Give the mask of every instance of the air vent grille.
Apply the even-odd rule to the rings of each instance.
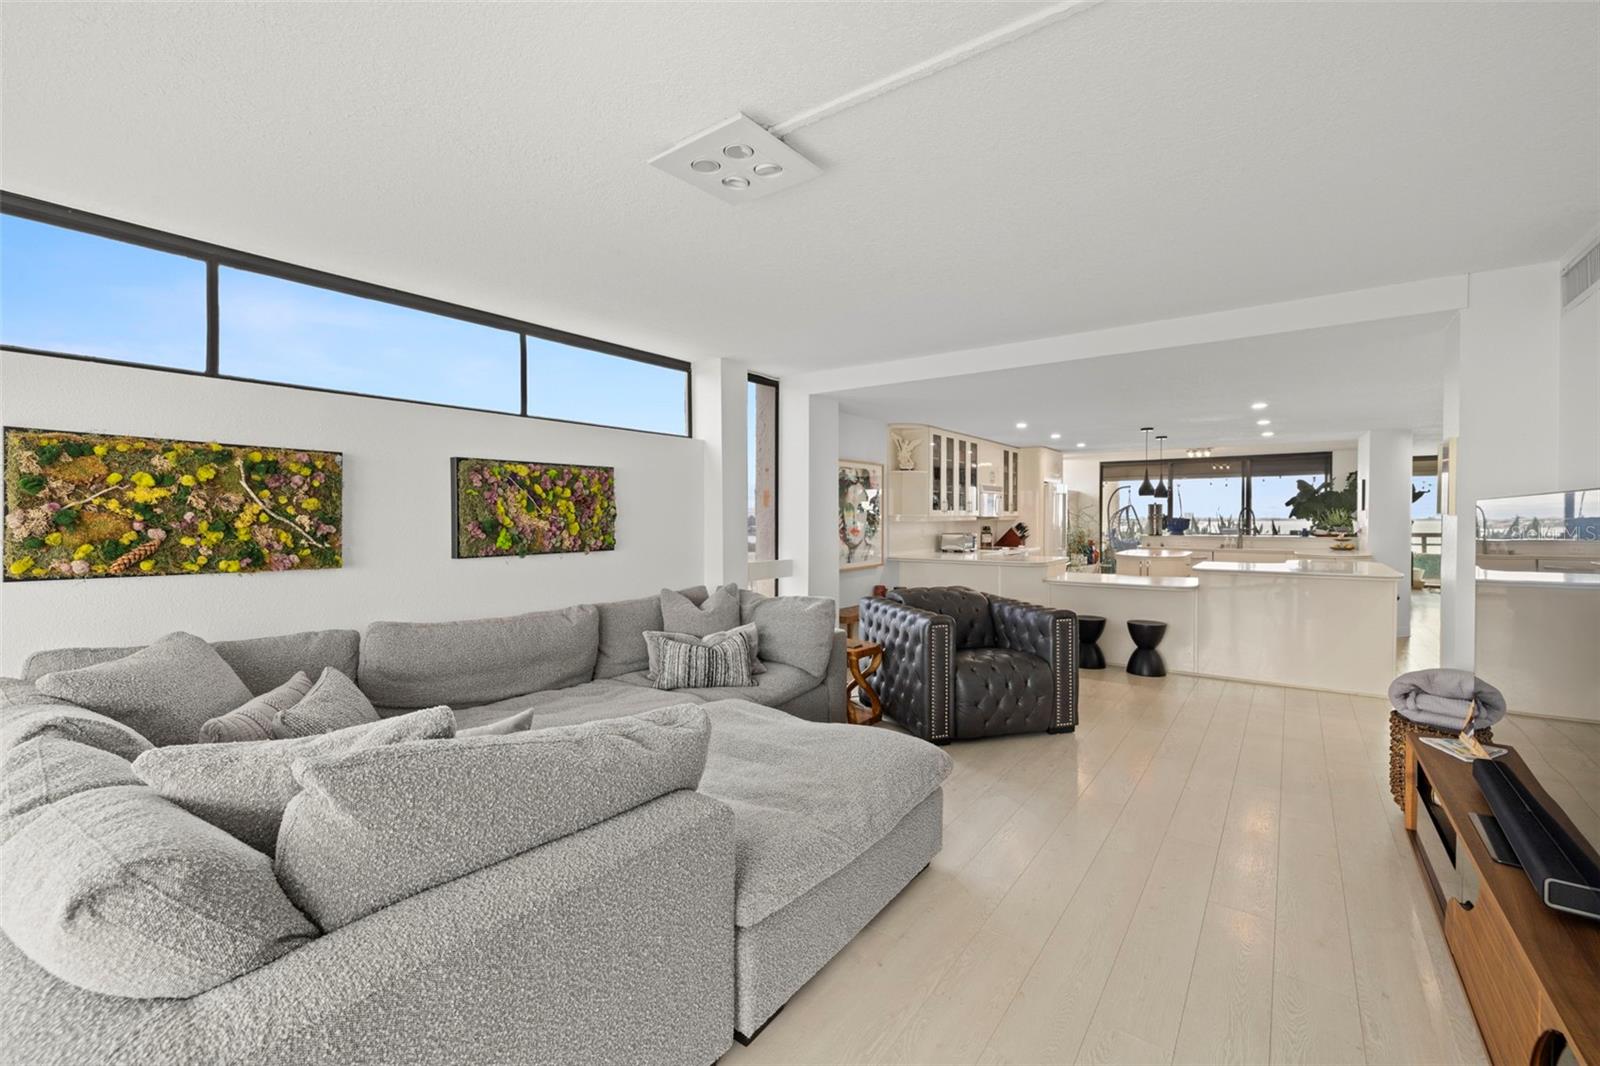
[[[1567,269],[1562,275],[1562,288],[1563,306],[1569,306],[1600,281],[1600,243],[1597,243]]]

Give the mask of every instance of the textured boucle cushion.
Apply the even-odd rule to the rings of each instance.
[[[725,639],[705,644],[698,639],[676,640],[663,634],[657,645],[657,670],[654,687],[663,691],[714,686],[749,687],[751,682],[749,646],[741,634],[731,633]]]
[[[158,746],[197,742],[204,722],[245,704],[253,695],[215,649],[195,635],[175,632],[128,656],[82,668],[45,674],[34,682],[41,693],[63,699],[121,721]]]
[[[673,791],[696,788],[704,764],[708,732],[705,717],[697,708],[679,705],[631,717],[507,735],[460,738],[444,743],[411,743],[296,762],[294,771],[303,789],[290,803],[279,835],[275,867],[287,894],[325,930],[333,930],[397,901],[597,823]]]
[[[833,635],[838,623],[835,601],[827,598],[795,596],[769,597],[745,590],[740,595],[741,623],[755,625],[758,631],[761,657],[766,660],[795,666],[821,681],[826,677],[832,653]]]
[[[360,677],[364,691],[375,704],[387,708],[418,708],[446,703],[465,705],[492,702],[514,696],[587,682],[593,677],[599,642],[599,611],[593,604],[502,618],[440,623],[377,622],[369,626],[361,646]]]
[[[54,728],[41,731],[0,755],[0,774],[5,802],[0,807],[0,931],[35,962],[61,980],[98,993],[132,998],[189,997],[231,980],[286,953],[317,933],[283,894],[266,857],[138,784],[128,763],[114,753],[75,741]]]
[[[660,597],[656,596],[596,604],[599,615],[599,646],[594,679],[603,680],[644,669],[647,665],[647,649],[643,635],[647,631],[658,631],[664,628]],[[697,605],[705,601],[708,591],[702,586],[680,590],[681,595]]]
[[[659,596],[662,612],[662,629],[702,637],[718,632],[729,630],[740,624],[738,587],[731,583],[713,590],[699,606],[683,594],[669,589],[661,589]]]
[[[410,741],[450,738],[455,734],[455,716],[448,707],[438,707],[319,735],[250,743],[153,748],[134,760],[131,772],[166,798],[267,855],[274,850],[285,808],[300,789],[291,768],[296,759],[333,755]]]
[[[16,678],[0,677],[0,709],[18,707],[51,705],[70,706],[69,702],[40,693],[32,681]]]
[[[372,704],[352,680],[332,667],[323,670],[319,678],[302,698],[278,714],[271,728],[274,738],[306,737],[378,721],[380,717]]]
[[[153,746],[146,739],[119,722],[88,710],[65,704],[45,703],[23,706],[0,708],[0,761],[15,747],[37,736],[48,733],[68,738],[88,746],[112,753],[128,762]],[[0,788],[4,788],[4,781],[0,779]]]
[[[659,672],[660,650],[665,641],[675,641],[693,644],[713,645],[739,637],[745,642],[751,675],[764,672],[765,668],[758,657],[759,647],[759,634],[754,626],[738,626],[726,631],[709,634],[702,637],[691,634],[660,631],[647,631],[643,635],[647,651],[645,672],[653,681]]]
[[[274,728],[278,715],[297,704],[312,689],[312,681],[301,671],[280,686],[253,698],[243,706],[229,713],[207,721],[201,728],[200,740],[209,743],[243,742],[275,739]]]
[[[353,678],[357,677],[360,634],[353,630],[303,631],[284,635],[214,642],[213,646],[254,696],[268,692],[301,671],[313,676],[330,666]],[[31,680],[52,672],[75,669],[124,658],[141,649],[137,646],[122,647],[49,649],[33,653],[25,662],[23,676]]]

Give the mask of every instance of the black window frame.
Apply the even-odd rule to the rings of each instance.
[[[1297,461],[1317,462],[1322,465],[1324,472],[1321,476],[1330,484],[1333,477],[1333,452],[1320,451],[1273,453],[1258,453],[1247,455],[1214,457],[1216,461],[1238,465],[1241,482],[1241,515],[1246,507],[1252,507],[1254,462],[1260,460],[1269,465],[1290,465]],[[1100,538],[1101,551],[1105,551],[1106,533],[1106,502],[1104,496],[1108,467],[1119,479],[1125,468],[1142,476],[1147,467],[1144,460],[1102,461],[1099,465],[1098,487]],[[1192,463],[1203,463],[1210,460],[1178,458],[1149,462],[1148,470],[1170,485],[1173,479],[1174,467],[1181,474],[1183,467]]]
[[[206,267],[206,342],[204,370],[160,366],[129,360],[3,344],[0,350],[179,374],[482,413],[677,438],[693,437],[692,368],[689,362],[473,308],[258,255],[6,191],[0,189],[0,213],[201,261]],[[220,267],[243,270],[313,287],[506,331],[518,335],[521,392],[518,412],[513,412],[223,373],[221,367],[218,281]],[[685,427],[681,433],[527,414],[528,380],[527,341],[530,337],[682,372]]]
[[[781,443],[781,387],[778,379],[756,373],[751,371],[747,376],[747,383],[773,388],[773,437],[776,453]],[[773,489],[774,553],[774,561],[782,559],[781,524],[781,464],[778,460],[779,456],[775,453],[772,480]]]

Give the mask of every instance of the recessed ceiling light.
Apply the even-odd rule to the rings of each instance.
[[[720,169],[721,164],[715,160],[709,159],[698,159],[690,163],[690,169],[700,173],[711,173]]]
[[[1256,423],[1259,426],[1267,426],[1272,424],[1271,419],[1258,419]]]
[[[1262,410],[1267,408],[1268,404],[1263,401],[1258,401],[1251,404],[1251,410]]]
[[[1017,429],[1022,430],[1026,429],[1028,427],[1028,423],[1024,422],[1018,422],[1015,424]]]
[[[1059,440],[1061,437],[1061,433],[1050,433],[1050,439],[1055,440]]]
[[[740,143],[725,146],[722,151],[725,156],[731,159],[745,159],[749,158],[755,154],[754,150],[751,146]]]
[[[1262,431],[1261,436],[1265,438],[1270,438],[1275,435],[1272,430]]]
[[[1075,447],[1080,448],[1086,448],[1086,442],[1080,442],[1082,441],[1076,443]]]
[[[754,165],[752,169],[753,173],[761,177],[775,177],[783,173],[783,168],[779,164],[770,162],[762,162]]]
[[[748,187],[750,183],[748,179],[737,176],[731,176],[722,179],[721,184],[732,189],[743,189]]]

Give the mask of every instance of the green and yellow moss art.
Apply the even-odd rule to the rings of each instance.
[[[333,452],[57,431],[6,428],[4,435],[5,507],[3,538],[4,580],[11,581],[328,569],[342,566],[342,454]]]
[[[458,559],[614,550],[616,546],[616,512],[614,470],[610,467],[555,465],[466,458],[454,459],[455,524],[454,553]]]

